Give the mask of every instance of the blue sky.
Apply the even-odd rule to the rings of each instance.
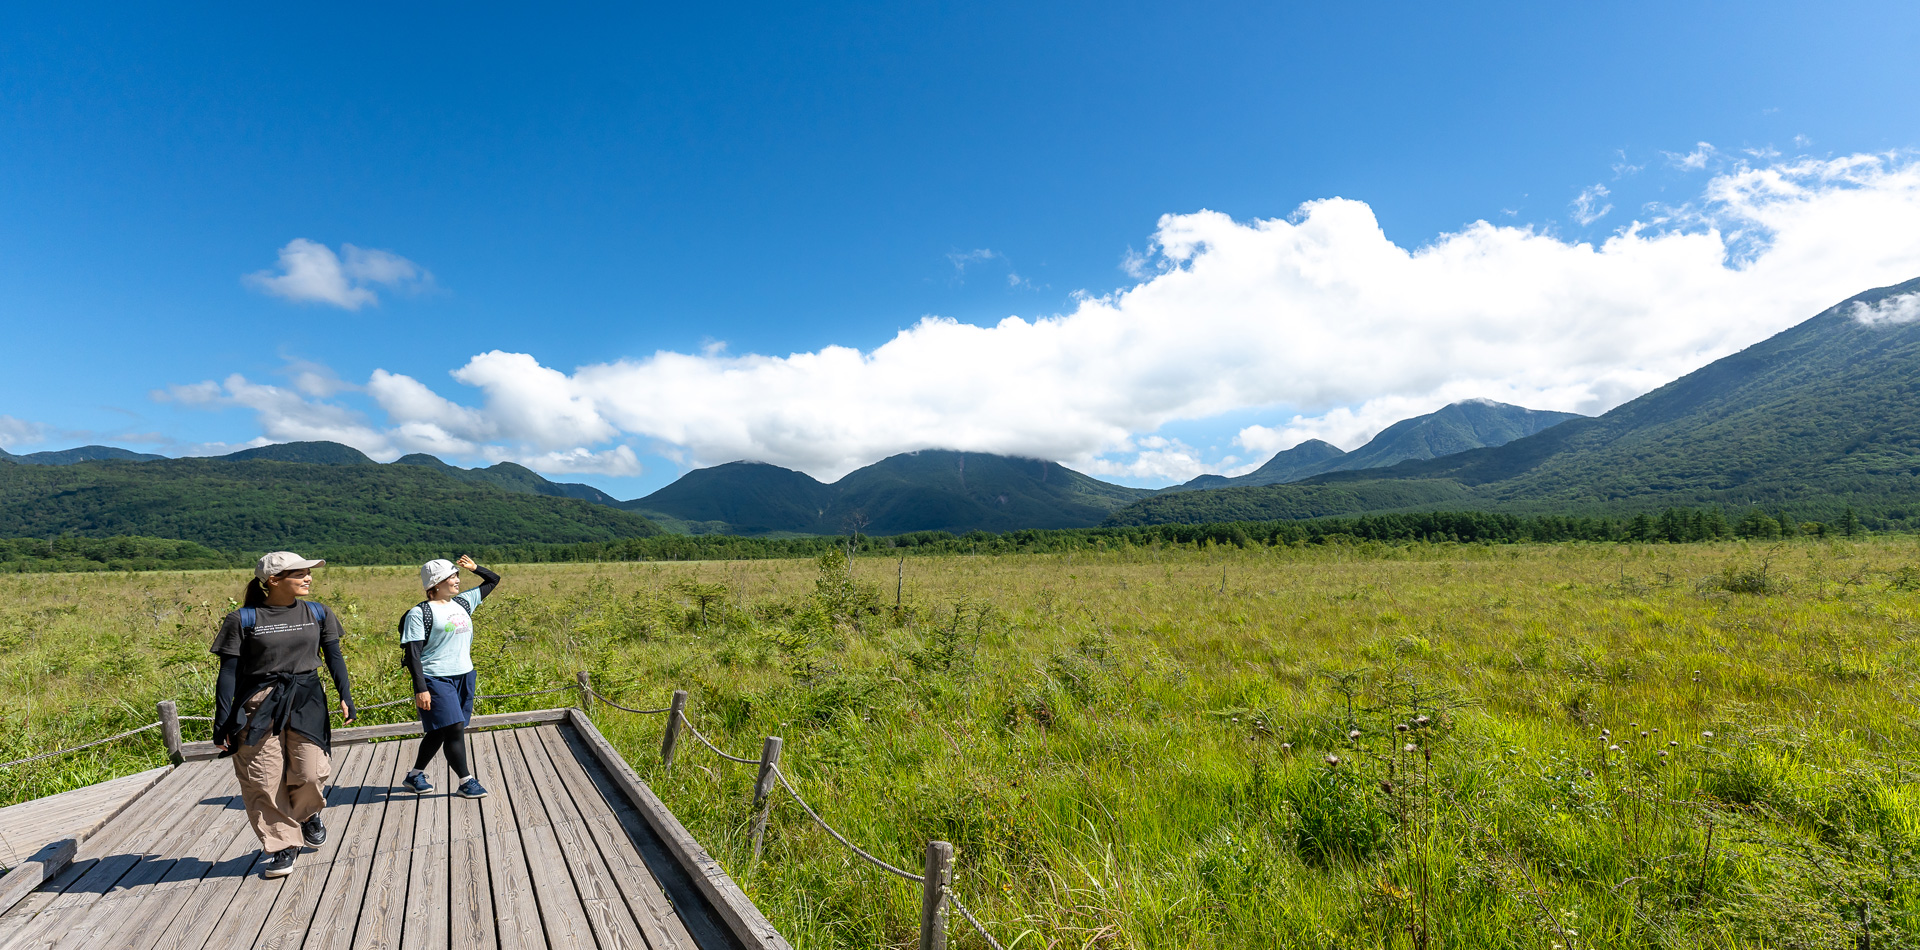
[[[0,326],[9,342],[0,389],[0,444],[15,452],[101,441],[175,455],[330,434],[384,457],[426,447],[464,465],[506,457],[631,498],[697,465],[755,456],[829,477],[889,453],[938,445],[1049,456],[1113,480],[1152,485],[1249,465],[1306,436],[1354,445],[1393,419],[1475,395],[1595,413],[1869,286],[1920,275],[1913,155],[1920,142],[1920,16],[1910,4],[1133,5],[1106,3],[539,10],[436,7],[14,9],[0,16]]]

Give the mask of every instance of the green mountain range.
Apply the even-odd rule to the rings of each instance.
[[[1574,413],[1534,410],[1484,399],[1474,399],[1451,404],[1433,412],[1396,422],[1350,454],[1322,440],[1309,440],[1277,454],[1258,469],[1241,476],[1202,475],[1169,491],[1293,483],[1322,473],[1387,467],[1409,459],[1430,459],[1482,447],[1494,447],[1533,434],[1560,423],[1584,417]]]
[[[319,545],[490,544],[607,541],[655,535],[661,530],[643,517],[608,506],[514,485],[517,471],[539,479],[519,466],[450,473],[420,464],[378,465],[354,449],[332,443],[294,443],[251,449],[222,458],[80,461],[56,464],[22,464],[15,459],[0,459],[0,537],[137,536],[192,541],[225,551]]]
[[[1425,502],[1403,503],[1409,492],[1456,493],[1455,507],[1516,512],[1619,513],[1694,506],[1761,507],[1809,518],[1832,519],[1849,507],[1890,527],[1920,526],[1920,320],[1861,320],[1883,301],[1920,292],[1918,280],[1861,293],[1772,338],[1721,359],[1596,418],[1572,420],[1502,445],[1366,470],[1321,474],[1300,483],[1159,495],[1117,512],[1109,524],[1199,523],[1243,519],[1285,518],[1336,490],[1351,495],[1351,507],[1322,514],[1351,514],[1428,507]]]
[[[1114,511],[1153,492],[1105,483],[1052,462],[979,453],[930,450],[893,456],[857,470],[828,485],[805,474],[765,463],[736,462],[694,471],[654,493],[620,506],[673,526],[683,526],[700,533],[719,531],[741,534],[832,534],[853,530],[880,535],[941,530],[957,533],[1042,528],[1090,527],[1101,523]]]

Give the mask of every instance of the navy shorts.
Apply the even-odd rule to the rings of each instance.
[[[470,671],[465,674],[450,677],[424,676],[431,699],[431,709],[417,711],[425,730],[430,731],[458,723],[464,724],[471,719],[477,683],[477,671]]]

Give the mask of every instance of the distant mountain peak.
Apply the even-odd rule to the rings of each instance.
[[[373,465],[378,463],[357,449],[340,443],[328,441],[302,441],[266,445],[239,451],[220,457],[229,461],[271,461],[313,464],[340,465]]]
[[[117,461],[140,462],[165,459],[161,455],[137,452],[113,446],[99,445],[86,445],[70,449],[38,452],[15,456],[0,455],[22,464],[43,465],[68,465],[88,461]]]

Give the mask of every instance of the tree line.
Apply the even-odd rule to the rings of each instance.
[[[1231,546],[1243,548],[1346,543],[1468,543],[1595,542],[1688,543],[1732,539],[1774,540],[1801,537],[1858,537],[1868,530],[1850,507],[1832,523],[1798,520],[1788,511],[1751,508],[1733,518],[1718,506],[1622,516],[1519,515],[1476,511],[1400,513],[1302,520],[1233,522],[955,533],[933,531],[884,536],[852,535],[757,538],[723,535],[666,535],[599,542],[474,545],[455,552],[444,545],[321,545],[301,552],[340,565],[412,564],[465,552],[490,563],[537,563],[723,560],[811,558],[835,549],[854,554],[978,554],[1057,553],[1165,546]],[[140,537],[91,538],[64,536],[48,539],[0,539],[0,572],[36,572],[235,568],[249,566],[261,551],[219,551],[194,542]]]

